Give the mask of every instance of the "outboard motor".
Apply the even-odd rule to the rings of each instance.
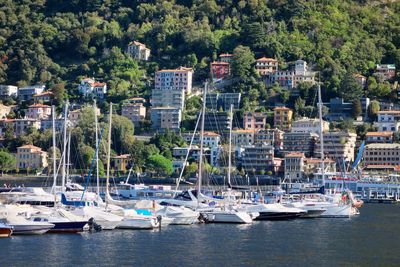
[[[97,232],[102,231],[102,229],[101,225],[97,224],[94,219],[95,218],[91,218],[88,220],[89,230],[91,232],[95,231]]]

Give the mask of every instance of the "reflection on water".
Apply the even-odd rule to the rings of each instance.
[[[100,266],[120,265],[129,266],[266,266],[290,265],[303,266],[317,265],[321,266],[354,265],[397,265],[399,260],[398,252],[400,248],[398,237],[400,230],[400,207],[395,205],[368,205],[361,209],[361,215],[351,219],[313,219],[288,221],[258,222],[248,225],[217,224],[186,226],[168,226],[159,231],[138,231],[122,230],[70,235],[16,236],[10,239],[0,239],[1,256],[0,266],[25,266],[29,264],[35,266]]]

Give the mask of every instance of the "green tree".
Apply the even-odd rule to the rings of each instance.
[[[359,99],[355,99],[354,101],[353,99],[352,106],[353,104],[352,109],[352,113],[354,119],[355,117],[355,119],[359,116],[361,115],[362,111],[361,101]]]
[[[64,100],[65,88],[65,84],[63,83],[58,83],[51,88],[51,92],[53,93],[55,104],[59,106],[60,105],[62,104]]]
[[[253,72],[254,69],[253,64],[255,60],[253,52],[251,51],[249,47],[244,46],[240,45],[241,46],[236,47],[233,52],[232,71],[232,75],[239,78],[244,79],[248,78]]]
[[[372,101],[371,101],[369,106],[368,109],[368,114],[370,119],[375,120],[377,116],[378,111],[380,111],[380,105],[378,101],[374,100]]]
[[[5,151],[0,151],[0,165],[1,175],[3,175],[5,171],[6,172],[12,169],[15,169],[16,167],[16,157],[11,154]]]
[[[358,99],[360,99],[363,94],[363,89],[361,86],[353,76],[351,73],[348,73],[344,78],[340,84],[340,87],[338,92],[340,97],[341,97],[346,101],[352,101]]]
[[[172,161],[159,154],[158,154],[150,156],[147,160],[147,166],[148,170],[153,171],[158,175],[160,175],[158,174],[170,176],[173,172],[173,170]]]
[[[190,165],[185,167],[184,176],[187,177],[193,176],[198,170],[198,164],[196,162],[192,162]]]

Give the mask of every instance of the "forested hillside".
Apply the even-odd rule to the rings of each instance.
[[[256,56],[276,57],[281,62],[289,62],[302,58],[313,64],[314,69],[320,70],[326,87],[334,94],[348,71],[369,75],[376,63],[394,63],[400,67],[400,1],[334,0],[272,0],[268,1],[256,0],[178,0],[172,1],[96,0],[4,0],[0,2],[0,84],[12,84],[23,85],[37,83],[46,83],[48,87],[64,81],[70,95],[74,94],[74,85],[80,76],[92,76],[109,82],[109,97],[122,98],[133,95],[150,85],[144,77],[152,77],[156,69],[183,65],[195,67],[195,80],[201,81],[209,75],[209,64],[220,52],[231,52],[239,45],[248,46]],[[128,41],[139,40],[152,49],[152,63],[141,65],[123,53]]]

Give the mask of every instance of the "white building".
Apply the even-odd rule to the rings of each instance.
[[[297,60],[295,63],[294,69],[286,70],[278,70],[275,72],[268,75],[267,80],[267,84],[272,85],[277,82],[281,87],[288,88],[296,88],[299,83],[308,83],[315,84],[315,72],[309,70],[306,61],[302,60]]]
[[[25,146],[18,147],[17,150],[17,154],[16,161],[18,170],[19,169],[41,169],[48,166],[47,158],[48,154],[40,148],[32,145],[23,145]]]
[[[390,131],[395,132],[399,130],[400,124],[400,110],[388,110],[384,111],[380,111],[376,114],[378,114],[378,120],[375,124],[380,132]]]
[[[254,144],[254,142],[255,130],[246,130],[240,129],[238,130],[233,130],[232,133],[232,146],[240,147],[243,146],[249,146]]]
[[[139,60],[143,61],[147,61],[149,59],[151,51],[150,49],[146,47],[147,46],[137,41],[132,41],[132,42],[128,44],[127,50],[126,52],[136,59]]]
[[[320,124],[319,120],[320,119],[303,117],[304,118],[297,119],[299,120],[292,121],[292,125],[291,132],[296,133],[309,133],[307,132],[318,134],[319,136],[320,130]],[[323,121],[323,132],[325,132],[329,131],[329,122],[325,121]]]
[[[100,99],[104,99],[105,95],[107,92],[107,85],[106,83],[98,82],[91,78],[85,78],[81,80],[81,82],[78,87],[79,92],[85,96],[89,96],[91,95]]]
[[[323,135],[324,141],[324,156],[331,159],[337,161],[335,162],[340,162],[345,161],[350,162],[354,161],[355,151],[355,147],[357,135],[355,133],[339,132],[328,132]],[[321,151],[319,142],[317,142],[315,151],[314,155],[320,155]]]
[[[212,148],[217,147],[220,145],[221,137],[220,135],[214,132],[206,131],[203,135],[203,142],[204,146]],[[183,136],[184,140],[188,143],[190,143],[193,135],[193,133],[184,133]],[[193,139],[193,144],[197,144],[196,145],[200,144],[200,135],[197,133],[196,133]]]
[[[2,97],[6,97],[17,96],[18,94],[18,88],[17,86],[7,85],[0,85],[0,96]]]
[[[18,100],[21,101],[27,101],[32,100],[34,95],[41,94],[45,89],[45,85],[33,85],[35,86],[20,87],[18,90]]]
[[[26,117],[32,119],[46,119],[50,117],[51,115],[51,107],[47,105],[41,104],[35,104],[29,106],[26,113]]]

